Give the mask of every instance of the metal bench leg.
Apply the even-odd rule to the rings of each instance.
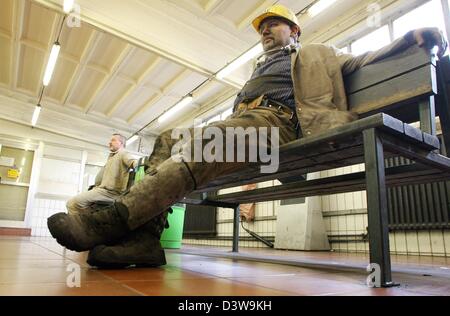
[[[419,104],[420,126],[420,128],[422,131],[435,136],[436,134],[436,117],[435,102],[435,98],[436,97],[432,96],[427,100],[421,101]]]
[[[375,286],[388,287],[394,286],[391,275],[391,265],[389,247],[388,214],[387,200],[385,178],[385,165],[383,147],[381,140],[375,129],[371,129],[363,132],[364,136],[364,141],[366,176],[368,215],[369,243],[370,251],[370,264],[376,264],[380,272],[379,280],[375,280]]]
[[[233,236],[233,241],[232,252],[237,253],[239,252],[239,231],[240,211],[240,207],[238,204],[234,209]]]

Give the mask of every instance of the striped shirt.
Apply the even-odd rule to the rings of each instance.
[[[259,64],[252,75],[250,80],[246,84],[240,92],[237,97],[234,104],[236,109],[238,104],[249,100],[253,100],[262,95],[264,95],[270,99],[281,103],[289,107],[294,111],[296,107],[295,105],[294,88],[291,73],[291,54],[281,51],[269,56],[268,55],[264,62]]]

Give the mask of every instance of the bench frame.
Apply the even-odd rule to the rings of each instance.
[[[444,139],[445,148],[450,149],[450,105],[448,97],[450,89],[450,61],[448,57],[437,64],[434,58],[418,47],[414,47],[409,51],[361,69],[345,79],[350,105],[361,115],[362,119],[317,136],[298,140],[280,148],[280,156],[288,157],[281,162],[279,173],[262,176],[251,170],[216,180],[204,187],[199,188],[195,193],[201,193],[201,199],[185,198],[181,203],[234,209],[232,252],[239,252],[239,226],[240,212],[239,205],[243,203],[279,200],[286,198],[325,195],[358,191],[366,189],[368,205],[368,222],[370,253],[370,263],[379,265],[381,275],[379,285],[383,287],[397,286],[392,279],[389,243],[387,187],[424,183],[450,179],[450,159],[438,153],[440,146],[436,133],[436,114],[440,117]],[[272,180],[286,176],[298,175],[357,164],[365,162],[365,172],[315,180],[286,183],[275,187],[235,193],[218,195],[212,199],[208,198],[207,192],[245,184]],[[405,157],[417,163],[417,165],[391,168],[385,169],[385,159],[396,155]],[[386,95],[387,103],[380,103],[376,91],[384,91],[387,86],[397,94],[392,96]],[[316,148],[322,158],[312,157],[311,161],[317,160],[317,164],[313,166],[304,162]],[[418,115],[411,115],[411,105],[418,106]],[[420,120],[420,130],[408,124]],[[334,159],[338,153],[344,153],[338,164]],[[385,114],[393,112],[396,117],[402,118],[403,122]],[[293,162],[297,163],[298,169],[289,169]],[[329,140],[333,140],[334,144],[330,145]]]

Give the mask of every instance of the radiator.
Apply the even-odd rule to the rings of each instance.
[[[206,206],[187,205],[186,208],[183,235],[184,238],[201,237],[213,237],[217,235],[216,207]],[[189,197],[200,199],[200,194],[196,195],[192,195]],[[213,196],[217,193],[208,193],[208,198]]]
[[[388,189],[387,196],[389,219],[389,228],[391,231],[398,230],[417,230],[446,229],[450,228],[449,218],[450,216],[450,182],[438,182],[434,183],[419,185],[411,185],[392,188]],[[387,159],[386,163],[386,167],[392,167],[411,164],[409,160],[401,157],[395,158]]]

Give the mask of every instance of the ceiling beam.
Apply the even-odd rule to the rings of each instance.
[[[237,30],[241,31],[247,27],[252,23],[253,19],[266,9],[273,4],[274,0],[265,0],[265,1],[253,9],[252,10],[253,13],[251,15],[247,16],[240,21],[235,25],[237,29]]]
[[[137,85],[137,80],[134,79],[126,75],[122,74],[117,74],[116,77],[121,80],[126,82],[133,86]]]
[[[120,0],[77,0],[78,4],[82,7],[81,16],[82,21],[123,39],[142,48],[149,50],[167,59],[208,77],[225,65],[226,61],[232,60],[241,52],[246,50],[249,46],[247,42],[239,38],[236,34],[232,34],[206,21],[196,19],[195,15],[188,11],[179,9],[168,11],[168,6],[165,1],[131,0],[124,1]],[[61,0],[32,0],[35,2],[61,12]],[[191,46],[180,50],[180,42],[187,43],[195,43],[195,50]],[[217,33],[222,33],[227,36],[219,38]],[[212,1],[209,5],[212,9],[216,4]],[[123,15],[124,8],[129,14]],[[163,32],[154,31],[161,29],[167,30]],[[172,32],[174,36],[166,36]]]
[[[192,121],[197,118],[204,115],[209,112],[213,113],[219,110],[224,110],[223,108],[219,109],[217,107],[222,105],[226,102],[236,97],[236,91],[232,88],[225,86],[223,90],[220,91],[209,99],[206,103],[200,105],[200,106],[195,113],[193,113],[191,117],[187,119],[185,117],[181,117],[177,120],[173,121],[170,125],[167,126],[163,129],[168,129],[173,128],[179,126],[190,126],[193,124],[188,124],[188,120]],[[150,129],[152,126],[149,126]]]
[[[0,37],[7,38],[5,39],[12,40],[12,34],[2,29],[0,29]]]
[[[70,117],[82,120],[85,120],[92,123],[98,124],[114,129],[125,131],[128,133],[133,133],[139,126],[131,126],[125,122],[116,122],[91,114],[87,115],[77,110],[72,109],[68,107],[63,108],[59,104],[49,101],[45,101],[45,110],[56,114],[60,113]],[[13,91],[0,87],[0,100],[8,100],[4,102],[14,105],[16,101],[22,104],[31,104],[35,102],[34,100],[20,91],[19,92]]]
[[[21,45],[20,41],[22,34],[25,15],[25,1],[14,1],[14,15],[13,40],[13,51],[11,55],[11,66],[10,68],[11,72],[10,79],[11,77],[10,86],[10,90],[14,90],[17,86],[18,80],[19,65],[21,52]]]
[[[75,88],[77,85],[80,79],[87,62],[90,58],[94,52],[101,39],[102,34],[97,31],[92,31],[89,37],[86,47],[78,64],[77,64],[75,73],[64,94],[62,105],[66,106],[68,101],[72,96],[75,92]]]
[[[36,41],[29,39],[22,39],[21,38],[20,43],[32,48],[38,50],[42,52],[48,53],[48,48],[46,45]]]
[[[224,2],[223,0],[210,0],[203,6],[203,10],[204,10],[206,14],[210,15],[214,13]]]
[[[141,115],[149,110],[153,105],[159,101],[171,91],[174,87],[176,85],[180,82],[186,79],[192,72],[190,69],[185,69],[185,70],[175,77],[163,88],[163,92],[159,94],[155,97],[151,99],[148,103],[139,109],[127,119],[128,123],[132,123]]]
[[[133,52],[138,49],[128,44],[127,44],[122,51],[112,67],[111,70],[99,86],[97,90],[88,102],[85,111],[86,114],[89,113],[92,108],[94,108],[99,99],[102,97],[107,87],[109,87],[112,82],[116,79],[116,75],[121,68],[128,62]]]
[[[125,100],[134,93],[134,92],[143,87],[146,80],[149,75],[153,72],[163,59],[159,56],[155,58],[155,59],[140,77],[137,81],[137,83],[131,86],[122,96],[116,103],[112,105],[110,109],[107,111],[107,115],[110,119],[113,115],[118,109],[124,100]],[[163,92],[158,90],[158,92],[162,93]]]

